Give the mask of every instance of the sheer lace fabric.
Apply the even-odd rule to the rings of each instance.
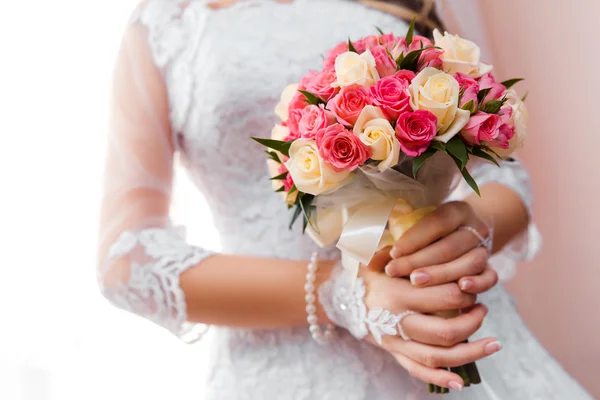
[[[225,253],[308,260],[316,246],[296,229],[288,230],[288,210],[277,195],[273,195],[260,146],[249,141],[249,136],[268,136],[275,119],[273,112],[282,88],[299,79],[308,69],[320,66],[324,52],[351,34],[355,38],[375,33],[375,25],[385,31],[404,32],[408,26],[394,17],[346,0],[298,0],[286,5],[267,0],[244,0],[222,10],[209,10],[206,0],[148,0],[135,12],[125,35],[115,75],[100,247],[99,278],[105,295],[117,305],[154,321],[181,337],[204,328],[185,323],[185,300],[178,284],[180,274],[190,268],[202,268],[202,261],[213,253],[186,243],[184,235],[169,222],[174,155],[180,156],[192,179],[207,200]],[[258,331],[214,327],[210,372],[206,399],[414,399],[426,397],[422,383],[415,382],[389,355],[341,330],[338,341],[324,347],[313,342],[307,328]],[[479,335],[497,337],[505,343],[504,351],[483,363],[482,374],[489,384],[462,393],[460,399],[585,399],[583,392],[561,369],[537,342],[516,314],[511,299],[500,286],[481,299],[492,309]],[[498,176],[484,165],[474,167],[480,179],[497,180],[514,188],[529,205],[531,197],[524,170],[516,165],[512,173]],[[335,258],[338,254],[334,248],[318,249],[321,258]],[[530,234],[529,248],[536,249],[539,237]]]

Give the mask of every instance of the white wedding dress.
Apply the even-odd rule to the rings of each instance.
[[[135,12],[124,41],[112,113],[103,221],[100,278],[104,293],[114,304],[155,321],[187,341],[199,338],[205,327],[187,323],[185,300],[178,283],[180,274],[190,268],[202,268],[202,260],[212,253],[187,244],[180,229],[172,227],[168,221],[173,151],[181,157],[194,181],[210,205],[225,253],[308,260],[316,245],[297,229],[288,230],[289,212],[279,196],[274,194],[267,176],[263,148],[250,140],[250,136],[268,136],[276,119],[273,111],[282,89],[313,68],[319,68],[325,51],[341,41],[375,33],[375,27],[401,35],[407,31],[406,22],[348,0],[296,0],[286,5],[269,0],[242,0],[228,8],[212,10],[204,0],[148,0]],[[312,340],[307,328],[258,331],[212,327],[215,331],[206,399],[225,400],[245,399],[268,400],[304,399],[391,400],[428,398],[425,384],[414,380],[388,354],[340,330],[335,342],[320,346]],[[495,336],[505,345],[502,351],[478,363],[484,384],[446,395],[449,399],[558,400],[591,398],[540,345],[517,314],[512,299],[500,285],[480,298],[491,310],[477,337]],[[500,168],[488,165],[471,166],[479,185],[494,181],[510,186],[521,196],[530,211],[532,202],[527,173],[517,162]],[[533,226],[492,261],[504,278],[512,275],[516,261],[532,256],[541,244],[537,229]],[[144,83],[155,74],[165,81],[169,104],[158,102],[162,88]],[[337,257],[336,249],[319,250],[323,257]],[[458,199],[470,192],[460,186],[452,196]],[[170,126],[161,123],[158,115],[169,112]],[[119,95],[119,85],[136,88]],[[145,32],[143,42],[134,32]]]

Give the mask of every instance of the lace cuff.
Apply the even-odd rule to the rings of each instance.
[[[149,228],[137,231],[123,231],[110,248],[106,265],[101,274],[102,279],[100,284],[103,295],[118,307],[144,317],[164,327],[187,343],[191,343],[200,339],[208,327],[202,324],[194,324],[187,322],[186,304],[184,293],[179,284],[180,275],[191,267],[196,265],[213,253],[189,245],[177,229]],[[118,269],[124,266],[130,271],[127,279],[120,278],[116,281],[111,278],[111,269]]]

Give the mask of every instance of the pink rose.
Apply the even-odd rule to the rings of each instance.
[[[426,37],[415,35],[410,45],[407,46],[405,38],[400,38],[397,44],[391,52],[394,57],[398,57],[402,53],[406,55],[411,52],[419,50],[426,47],[432,47],[433,43]],[[419,71],[427,67],[431,67],[441,69],[443,62],[440,56],[445,52],[441,49],[431,48],[423,51],[419,57],[418,69]]]
[[[337,80],[336,74],[334,68],[329,68],[315,74],[305,81],[304,84],[307,91],[314,94],[326,102],[330,100],[339,90],[339,88],[335,88],[330,85]]]
[[[490,114],[480,111],[473,115],[469,120],[461,132],[462,137],[470,144],[475,145],[479,145],[483,142],[489,142],[495,140],[499,133],[499,129],[503,124],[501,116],[497,114]]]
[[[493,100],[500,99],[503,95],[506,89],[505,86],[500,83],[496,82],[495,78],[491,73],[487,73],[480,78],[479,82],[479,86],[480,90],[490,89],[489,93],[485,97],[482,104],[486,104],[488,101]]]
[[[425,47],[430,47],[434,45],[428,38],[418,35],[414,35],[411,44],[407,46],[405,37],[399,38],[397,46],[403,50],[405,55],[412,51],[419,50]]]
[[[290,133],[288,136],[291,141],[300,137],[299,122],[302,116],[302,109],[297,108],[295,109],[290,109],[288,119],[286,122],[286,126],[290,129]]]
[[[396,37],[391,33],[387,34],[384,34],[379,37],[379,41],[381,45],[385,46],[387,49],[391,51],[397,43],[398,42],[398,38]]]
[[[413,71],[407,70],[400,70],[394,74],[399,79],[405,80],[409,83],[414,79],[416,75]]]
[[[354,47],[358,52],[360,55],[368,49],[371,49],[380,44],[377,36],[373,35],[370,36],[366,37],[354,42],[352,42]]]
[[[442,69],[443,63],[441,56],[444,52],[443,50],[439,49],[427,49],[422,52],[419,59],[418,70],[420,71],[427,67],[431,67],[439,69]]]
[[[379,45],[372,48],[371,52],[375,59],[376,68],[381,78],[389,76],[394,74],[397,69],[397,65],[395,61],[389,56],[386,48],[382,45]]]
[[[302,109],[301,116],[298,122],[298,130],[302,138],[313,139],[318,131],[334,123],[335,123],[335,118],[331,112],[325,110],[322,106],[310,105]]]
[[[456,73],[455,78],[458,82],[460,87],[463,92],[459,106],[461,107],[468,102],[472,100],[474,105],[473,109],[478,109],[478,101],[477,96],[480,89],[479,85],[476,80],[472,78],[468,75],[461,73]]]
[[[497,137],[492,141],[487,144],[491,147],[498,147],[504,149],[508,149],[510,145],[509,142],[515,134],[515,129],[514,125],[508,124],[504,124],[499,128]]]
[[[375,85],[370,88],[373,104],[378,106],[383,110],[387,117],[393,120],[398,118],[402,114],[411,111],[410,102],[410,96],[407,89],[409,85],[408,81],[404,79],[400,79],[394,75],[378,80]]]
[[[347,126],[353,126],[364,107],[372,104],[368,89],[362,86],[356,85],[343,87],[337,95],[327,103],[327,109],[331,110],[340,123]]]
[[[406,155],[413,157],[418,156],[427,150],[428,146],[436,135],[437,131],[437,119],[435,115],[429,111],[423,110],[419,110],[412,112],[408,112],[401,115],[396,124],[396,135],[400,143],[401,149]]]
[[[335,47],[327,53],[327,56],[324,61],[324,69],[334,68],[336,58],[341,54],[346,52],[349,51],[349,47],[347,42],[342,42]]]
[[[317,132],[316,141],[319,153],[325,162],[329,163],[336,172],[347,171],[353,171],[359,166],[365,163],[370,156],[370,154],[367,146],[361,142],[359,138],[340,124],[335,124]]]

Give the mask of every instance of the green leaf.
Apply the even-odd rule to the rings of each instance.
[[[282,164],[282,162],[279,158],[278,154],[275,152],[270,151],[266,150],[265,153],[267,153],[269,155],[269,159],[270,159],[278,163]]]
[[[416,15],[411,22],[407,33],[405,39],[405,40],[407,47],[412,43],[414,35],[416,20]]]
[[[446,144],[442,142],[438,141],[432,141],[430,145],[430,147],[439,151],[446,152]]]
[[[297,90],[304,95],[308,103],[312,105],[326,104],[327,103],[314,94],[304,90]]]
[[[478,94],[478,101],[480,105],[484,102],[483,101],[489,92],[490,92],[491,88],[486,88],[488,89],[482,89]]]
[[[400,68],[400,66],[403,61],[405,56],[404,57],[404,52],[401,52],[397,58],[395,60],[397,67]]]
[[[413,176],[416,180],[417,173],[418,171],[427,159],[428,159],[432,156],[438,151],[432,148],[428,148],[425,152],[418,156],[413,159],[413,169],[412,167]]]
[[[491,100],[487,102],[483,108],[483,111],[490,114],[498,114],[502,106],[503,106],[507,99],[503,98],[504,99],[496,100]]]
[[[254,140],[262,145],[274,150],[278,151],[284,155],[289,157],[289,150],[293,141],[288,142],[270,139],[252,137],[250,138]]]
[[[399,69],[405,69],[410,70],[417,73],[419,58],[423,51],[434,48],[439,48],[434,46],[430,46],[417,50],[415,50],[409,53],[402,59],[398,65]]]
[[[375,29],[381,34],[379,35],[384,35],[384,32],[377,26],[375,26]]]
[[[348,43],[349,51],[352,52],[359,54],[359,53],[354,46],[351,40],[349,39],[348,38]]]
[[[523,78],[514,78],[516,79],[511,79],[501,82],[502,86],[503,85],[508,89],[510,88],[517,83],[524,80]]]
[[[465,144],[460,138],[456,136],[447,142],[446,147],[447,152],[453,156],[453,158],[460,160],[460,165],[459,167],[462,171],[466,166],[469,159],[468,152]]]
[[[466,110],[472,113],[473,111],[474,105],[474,101],[472,100],[470,100],[462,106],[461,109]]]
[[[288,172],[289,171],[287,171],[283,173],[274,177],[270,178],[270,180],[285,180],[287,178]]]
[[[295,192],[296,190],[297,192],[297,188],[295,184],[293,184],[289,192],[290,194]]]
[[[476,182],[470,174],[466,168],[462,169],[460,168],[461,162],[461,160],[456,159],[453,155],[452,158],[456,164],[460,171],[463,177],[469,186],[476,192],[479,197],[481,197],[481,194],[478,186]]]
[[[308,224],[318,233],[318,230],[316,226],[316,222],[315,218],[316,212],[316,207],[311,204],[315,196],[307,194],[303,194],[300,199],[299,203],[303,213],[304,218],[303,229],[303,233],[306,229]]]
[[[485,159],[492,162],[498,166],[499,168],[500,166],[498,162],[493,156],[486,152],[480,147],[477,146],[473,148],[472,153],[474,156]]]
[[[283,192],[285,191],[285,187],[282,185],[282,186],[274,192],[278,193]]]
[[[302,208],[301,208],[300,204],[296,204],[296,207],[293,214],[291,221],[289,225],[289,229],[291,230],[293,225],[296,221],[302,212]]]
[[[522,102],[525,102],[528,96],[529,92],[526,92],[525,94],[521,99]]]

